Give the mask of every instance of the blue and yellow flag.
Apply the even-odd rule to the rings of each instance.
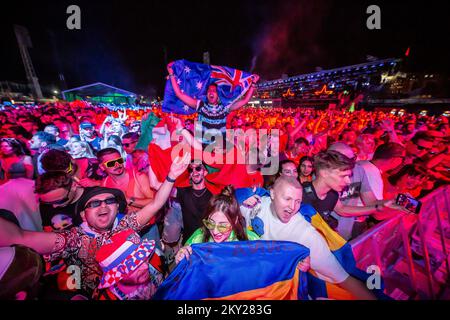
[[[314,208],[310,205],[306,204],[302,204],[300,208],[299,212],[323,237],[326,241],[330,250],[348,274],[357,279],[365,283],[371,274],[357,268],[351,245],[328,225]],[[307,274],[308,282],[308,294],[312,299],[323,298],[342,300],[347,300],[356,299],[351,294],[337,285],[322,280],[315,276],[314,270],[310,270]],[[249,188],[236,189],[236,198],[240,204],[248,198],[253,195],[265,196],[270,195],[268,191],[259,187],[254,191]],[[383,283],[380,289],[372,289],[373,294],[380,300],[391,299],[383,293],[384,288]]]
[[[214,243],[192,244],[193,252],[189,260],[183,259],[169,276],[161,285],[153,298],[157,300],[198,300],[202,299],[225,300],[288,300],[307,299],[307,283],[306,274],[298,270],[297,266],[299,262],[309,256],[309,251],[306,247],[292,242],[282,241],[237,241],[218,244]]]

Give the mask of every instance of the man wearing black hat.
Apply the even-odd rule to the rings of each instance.
[[[80,286],[89,296],[98,285],[103,271],[95,260],[95,255],[98,249],[110,239],[112,235],[126,229],[131,229],[137,232],[150,223],[152,219],[168,198],[176,178],[186,170],[191,155],[187,153],[182,158],[178,157],[173,161],[168,175],[152,202],[137,212],[126,215],[121,214],[125,209],[127,204],[123,192],[116,189],[94,187],[83,193],[77,204],[76,211],[80,216],[83,222],[80,226],[56,233],[52,232],[33,232],[23,231],[13,224],[0,218],[0,246],[8,246],[12,244],[21,244],[34,249],[39,253],[46,255],[46,259],[50,261],[63,258],[68,266],[79,266],[81,273]]]

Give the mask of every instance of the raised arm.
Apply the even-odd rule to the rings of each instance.
[[[251,86],[248,90],[242,100],[237,101],[231,105],[230,110],[233,111],[238,109],[242,107],[247,104],[253,95],[254,91],[256,88],[256,83],[259,79],[259,76],[255,74],[256,75],[252,75],[252,82]]]
[[[321,123],[324,119],[326,115],[326,114],[324,111],[316,122],[313,128],[313,134],[318,134],[319,128]]]
[[[0,247],[8,246],[16,244],[22,245],[30,248],[34,250],[40,254],[51,254],[54,248],[57,236],[54,232],[42,232],[24,231],[14,224],[4,219],[0,218]]]
[[[297,127],[293,129],[291,133],[289,133],[290,138],[295,141],[295,137],[305,125],[306,123],[306,119],[303,119],[298,126],[295,126]]]
[[[177,97],[187,105],[192,108],[196,109],[197,107],[198,100],[191,97],[187,95],[182,92],[181,91],[174,74],[172,68],[173,62],[172,62],[168,64],[167,68],[171,82],[172,86]]]
[[[139,224],[143,225],[147,224],[154,215],[155,215],[168,199],[174,183],[176,179],[186,170],[190,162],[190,153],[185,153],[183,157],[177,157],[173,162],[166,180],[165,180],[156,194],[154,200],[143,208],[137,213],[137,219]]]
[[[200,150],[202,150],[202,144],[192,135],[190,131],[183,126],[181,119],[178,118],[174,116],[171,116],[168,121],[168,127],[171,132],[172,133],[175,129],[177,132],[177,134],[181,134],[189,145],[195,149]]]

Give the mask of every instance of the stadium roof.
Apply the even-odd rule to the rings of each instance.
[[[98,96],[113,96],[118,94],[129,97],[134,97],[138,96],[135,93],[109,85],[99,82],[91,84],[71,89],[62,91],[63,98],[65,99],[65,94],[69,93],[72,94],[83,97]]]

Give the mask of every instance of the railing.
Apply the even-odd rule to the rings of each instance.
[[[364,270],[373,265],[378,266],[385,283],[385,292],[393,298],[404,299],[441,299],[449,293],[450,267],[449,257],[450,237],[450,185],[439,188],[421,199],[422,203],[422,208],[419,215],[401,214],[379,224],[370,230],[350,242],[358,267]]]

